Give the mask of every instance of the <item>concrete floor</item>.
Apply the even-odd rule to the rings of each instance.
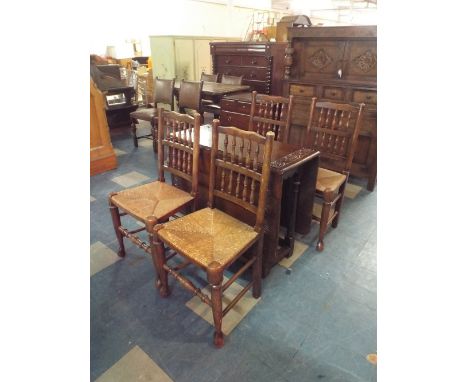
[[[133,380],[186,382],[201,381],[376,381],[376,367],[369,356],[377,352],[376,335],[376,209],[377,191],[368,192],[362,180],[351,178],[355,195],[345,198],[339,227],[330,230],[325,239],[325,250],[319,254],[315,249],[318,225],[306,236],[297,236],[302,253],[293,264],[277,265],[263,282],[263,297],[247,308],[226,340],[224,348],[217,350],[212,344],[212,326],[190,308],[192,295],[171,278],[172,293],[169,299],[161,299],[154,286],[154,272],[151,259],[140,249],[127,242],[127,256],[123,259],[116,257],[117,245],[107,204],[107,193],[150,181],[156,177],[156,161],[150,141],[142,140],[139,148],[134,148],[128,128],[111,129],[112,141],[118,155],[118,169],[91,177],[91,380],[106,381],[129,381]],[[149,130],[147,126],[140,129],[140,134]]]

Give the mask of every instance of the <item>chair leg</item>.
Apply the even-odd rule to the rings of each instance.
[[[161,297],[165,298],[169,296],[170,292],[168,284],[168,272],[163,268],[166,263],[166,259],[165,255],[164,246],[162,242],[157,235],[157,232],[155,232],[152,239],[151,243],[151,249],[154,267],[155,267],[158,278],[156,282],[156,286],[159,290]]]
[[[337,227],[339,220],[341,207],[344,199],[344,194],[346,183],[346,182],[340,187],[339,192],[339,194],[340,196],[336,203],[335,208],[336,215],[332,222],[332,227],[335,228]]]
[[[136,124],[138,124],[138,121],[136,119],[132,118],[131,126],[131,130],[133,138],[134,147],[138,148],[138,140],[136,132]]]
[[[117,238],[118,244],[119,245],[118,256],[123,257],[126,255],[125,250],[123,239],[124,238],[122,233],[120,232],[119,228],[121,225],[121,221],[119,213],[118,207],[113,204],[111,198],[112,196],[116,194],[117,193],[111,193],[109,196],[109,207],[111,215],[115,233]]]
[[[219,263],[214,261],[208,266],[207,273],[207,277],[211,287],[211,295],[212,307],[213,319],[215,328],[214,339],[214,343],[215,347],[220,348],[224,345],[224,336],[222,330],[222,292],[223,270]]]
[[[152,120],[151,125],[151,131],[153,146],[153,150],[156,154],[158,151],[157,138],[158,134],[157,131],[157,127]]]
[[[323,251],[324,247],[323,239],[328,228],[328,223],[333,197],[333,193],[327,190],[326,189],[323,195],[323,200],[321,216],[320,221],[319,238],[316,246],[316,250],[320,252]]]
[[[253,283],[252,294],[254,298],[258,299],[261,295],[262,271],[262,265],[263,243],[263,233],[262,236],[258,241],[256,247],[256,255],[255,253],[256,260],[253,265],[252,272]]]

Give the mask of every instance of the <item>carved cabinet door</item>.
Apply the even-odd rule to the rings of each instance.
[[[313,41],[298,42],[298,44],[303,44],[303,47],[294,47],[299,57],[296,58],[299,64],[298,69],[301,73],[294,73],[294,76],[297,76],[305,80],[324,79],[336,78],[338,70],[342,68],[345,51],[346,41],[334,40],[325,41],[319,40],[311,40]]]
[[[357,41],[348,41],[346,49],[345,66],[343,72],[343,78],[346,79],[356,81],[371,81],[375,82],[377,75],[377,50],[376,41],[367,41],[365,40],[361,41],[355,40]]]

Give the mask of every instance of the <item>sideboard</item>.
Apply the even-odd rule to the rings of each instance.
[[[366,104],[365,112],[351,171],[351,175],[367,179],[367,189],[373,191],[376,181],[377,165],[377,26],[341,26],[337,27],[288,27],[288,38],[289,44],[286,50],[283,95],[291,94],[295,96],[293,108],[292,125],[290,132],[290,143],[302,144],[305,138],[305,128],[307,124],[311,101],[311,97],[337,102],[358,103],[362,102]]]

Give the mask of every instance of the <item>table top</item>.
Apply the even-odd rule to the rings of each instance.
[[[319,151],[277,141],[273,141],[272,155],[271,160],[271,171],[280,175],[290,170],[299,166],[305,162],[319,156]],[[200,126],[200,144],[202,147],[211,148],[212,144],[212,127],[208,124]],[[219,148],[222,148],[223,139],[219,139]]]
[[[246,85],[235,85],[204,81],[202,92],[206,95],[216,96],[220,96],[240,92],[245,92],[250,90],[250,86]],[[180,81],[176,81],[174,86],[176,90],[180,90]]]

